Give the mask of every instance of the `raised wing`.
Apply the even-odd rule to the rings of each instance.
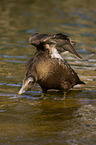
[[[45,37],[50,35],[46,34],[41,34],[35,33],[31,35],[29,39],[29,44],[36,46],[34,47],[39,47],[41,43],[41,40]]]
[[[76,57],[77,56],[81,61],[82,58],[74,48],[74,47],[76,43],[70,39],[70,37],[66,35],[61,33],[59,33],[52,35],[48,35],[44,37],[41,39],[41,44],[42,42],[44,46],[44,43],[46,48],[46,44],[48,44],[50,48],[50,45],[54,45],[55,47],[59,52],[60,53],[66,51],[68,51],[72,53],[73,55],[74,53]]]

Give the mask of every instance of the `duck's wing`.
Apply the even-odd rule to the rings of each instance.
[[[40,43],[41,43],[41,39],[42,39],[47,36],[50,36],[47,34],[41,34],[35,33],[31,35],[29,39],[29,44],[33,45],[37,47],[39,47]]]
[[[70,37],[66,35],[61,33],[59,33],[52,35],[48,35],[44,37],[41,39],[41,43],[46,44],[48,44],[50,48],[50,45],[54,45],[55,48],[60,52],[68,51],[72,53],[72,54],[76,54],[74,55],[76,56],[80,59],[82,59],[82,58],[74,48],[74,47],[76,43],[73,41],[72,41]],[[46,48],[46,45],[45,46]]]

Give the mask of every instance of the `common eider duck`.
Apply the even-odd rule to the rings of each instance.
[[[80,79],[76,73],[67,62],[66,60],[62,58],[61,53],[61,52],[68,51],[72,53],[78,57],[80,59],[82,59],[82,57],[78,54],[74,48],[75,42],[71,41],[71,39],[67,35],[60,33],[55,34],[51,35],[45,34],[40,34],[36,33],[30,36],[29,41],[30,44],[35,46],[36,48],[36,52],[33,57],[28,60],[26,64],[25,70],[26,72],[26,76],[24,80],[21,88],[18,94],[21,94],[35,87],[36,83],[38,83],[41,87],[43,91],[44,92],[45,92],[50,89],[54,89],[63,91],[64,93],[64,94],[68,92],[74,86],[78,84],[85,84],[84,82],[80,80]]]

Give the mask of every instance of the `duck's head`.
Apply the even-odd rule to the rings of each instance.
[[[20,95],[31,89],[35,86],[35,80],[33,76],[30,76],[26,78],[23,80],[23,82],[22,86],[19,92],[17,93]]]

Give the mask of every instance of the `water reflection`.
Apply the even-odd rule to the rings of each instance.
[[[38,144],[39,141],[41,145],[42,143],[44,144],[52,142],[52,144],[58,142],[59,144],[61,143],[63,144],[68,142],[71,143],[80,143],[95,142],[95,139],[92,137],[94,136],[95,118],[94,114],[96,109],[92,104],[91,106],[90,101],[84,102],[85,101],[80,101],[77,99],[67,99],[64,101],[56,101],[48,99],[44,100],[31,100],[25,99],[23,98],[18,100],[16,98],[12,100],[7,100],[7,102],[3,103],[2,106],[1,114],[0,121],[2,124],[0,125],[1,135],[1,140],[3,143],[7,141],[7,139],[10,144],[12,143],[17,144],[21,143],[21,144],[30,142],[31,143]],[[88,132],[91,132],[90,137]],[[90,138],[92,140],[89,140],[89,136]],[[3,108],[4,106],[5,110]],[[6,131],[6,136],[5,134]]]
[[[0,1],[0,68],[0,144],[7,145],[19,144],[21,145],[26,144],[30,145],[35,144],[39,145],[56,144],[62,144],[60,145],[69,144],[96,144],[96,135],[95,131],[96,125],[96,58],[96,15],[96,1],[92,0],[91,1],[85,0],[72,1],[70,0],[65,1],[59,0],[50,0],[46,1],[36,0],[21,0],[12,2],[8,0]],[[71,90],[67,95],[65,101],[61,101],[62,95],[64,95],[60,92],[49,92],[45,95],[45,99],[40,98],[42,93],[41,88],[37,85],[34,89],[27,93],[20,96],[16,95],[20,87],[25,74],[25,63],[28,59],[34,55],[35,48],[28,45],[28,40],[30,36],[33,32],[47,33],[51,34],[61,32],[65,33],[71,37],[77,44],[76,49],[80,54],[83,58],[83,61],[79,61],[71,53],[63,55],[63,56],[71,65],[86,84],[82,86],[78,86]]]

